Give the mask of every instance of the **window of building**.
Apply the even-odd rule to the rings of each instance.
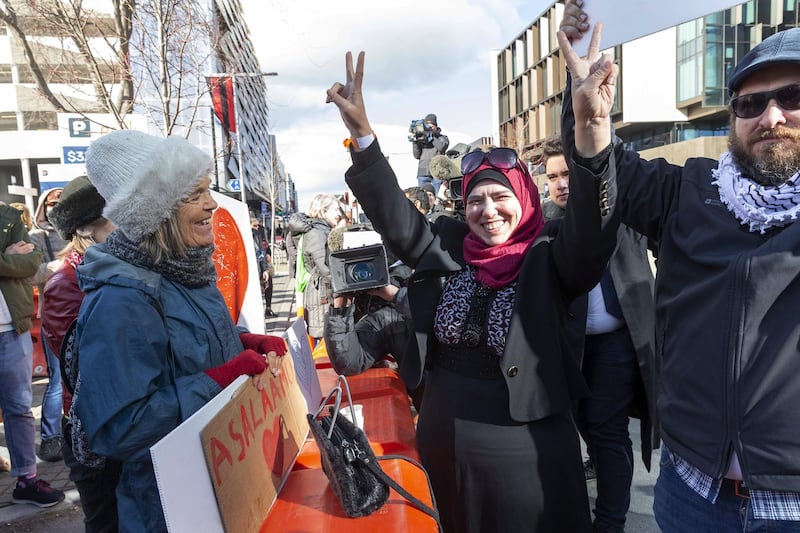
[[[18,130],[17,123],[16,113],[5,112],[0,114],[0,131],[14,131]]]
[[[515,78],[518,74],[517,65],[517,48],[516,43],[511,48],[511,58],[512,72],[511,79]]]
[[[724,28],[723,24],[724,18],[721,12],[705,17],[705,46],[703,91],[704,95],[704,105],[711,106],[724,105],[725,66],[724,51]]]
[[[756,18],[756,11],[755,0],[751,0],[742,6],[742,23],[749,25],[755,24]]]
[[[58,130],[57,112],[39,111],[35,112],[23,112],[23,122],[25,130]]]
[[[682,24],[677,27],[677,101],[684,101],[701,95],[703,82],[703,50],[702,46],[703,36],[703,20],[699,19]]]

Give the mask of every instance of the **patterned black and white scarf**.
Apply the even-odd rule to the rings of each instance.
[[[800,215],[800,172],[795,173],[789,180],[778,186],[765,186],[743,176],[734,162],[730,153],[726,152],[720,156],[718,167],[711,172],[715,179],[712,183],[718,187],[721,200],[731,212],[741,223],[749,226],[750,231],[763,233],[772,228],[786,226],[797,220]]]
[[[156,264],[151,257],[141,250],[137,244],[127,239],[120,230],[111,233],[106,240],[106,244],[111,254],[138,267],[156,272],[168,279],[189,288],[199,288],[216,282],[217,274],[215,265],[212,258],[214,246],[187,248],[185,257],[172,257]]]

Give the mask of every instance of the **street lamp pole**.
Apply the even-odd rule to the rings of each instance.
[[[274,255],[275,214],[275,196],[274,192],[276,167],[275,160],[275,149],[274,136],[270,136],[270,150],[271,172],[272,175],[270,181],[270,214],[271,219],[270,222],[270,249]]]

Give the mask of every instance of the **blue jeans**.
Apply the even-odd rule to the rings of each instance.
[[[725,486],[721,489],[717,501],[713,504],[696,493],[676,474],[670,454],[666,449],[662,449],[659,474],[654,490],[654,515],[657,523],[663,533],[680,533],[684,532],[701,533],[749,533],[764,532],[777,533],[800,532],[800,522],[767,520],[754,518],[750,500],[737,496]]]
[[[36,473],[35,438],[35,421],[31,411],[32,399],[32,358],[33,348],[30,331],[19,335],[14,331],[0,332],[0,410],[2,408],[6,442],[9,450],[12,466],[10,474],[13,478]]]
[[[635,351],[627,326],[613,332],[586,336],[582,368],[583,375],[591,391],[591,397],[579,401],[577,422],[579,430],[587,445],[587,449],[595,467],[597,483],[597,497],[594,510],[596,527],[604,531],[623,532],[630,503],[630,490],[633,474],[633,451],[628,429],[630,408],[635,402],[639,385],[639,373]]]
[[[430,176],[418,176],[418,185],[420,187],[426,183],[431,183],[434,188],[434,194],[438,196],[439,189],[442,183],[442,180],[435,179]]]
[[[59,360],[42,338],[42,343],[43,349],[46,359],[49,380],[44,392],[41,417],[41,439],[43,440],[59,437],[61,436],[62,400],[62,387]]]

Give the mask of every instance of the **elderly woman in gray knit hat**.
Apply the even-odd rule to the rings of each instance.
[[[185,140],[177,137],[160,138],[128,130],[109,133],[92,142],[87,153],[87,176],[107,202],[102,214],[117,226],[104,243],[89,248],[77,271],[79,285],[86,294],[77,323],[80,377],[73,410],[81,422],[92,452],[122,462],[117,494],[120,531],[166,531],[166,525],[148,449],[241,375],[259,375],[269,367],[268,358],[286,354],[286,343],[279,337],[239,333],[216,286],[216,272],[212,257],[214,242],[211,220],[216,204],[209,190],[211,157]]]
[[[44,287],[45,303],[42,310],[41,330],[43,339],[52,353],[59,354],[65,336],[78,315],[84,295],[78,286],[76,272],[89,246],[104,242],[115,226],[101,214],[106,203],[85,175],[71,180],[63,189],[59,203],[51,209],[48,218],[60,235],[68,244],[59,255],[64,259],[61,265],[47,281]],[[120,474],[119,462],[109,460],[100,468],[88,467],[77,461],[73,453],[70,438],[68,414],[72,403],[72,390],[65,376],[61,376],[64,382],[62,402],[64,416],[61,425],[63,434],[67,437],[60,452],[70,472],[70,480],[74,482],[79,493],[87,531],[117,531],[118,525],[115,490]]]

